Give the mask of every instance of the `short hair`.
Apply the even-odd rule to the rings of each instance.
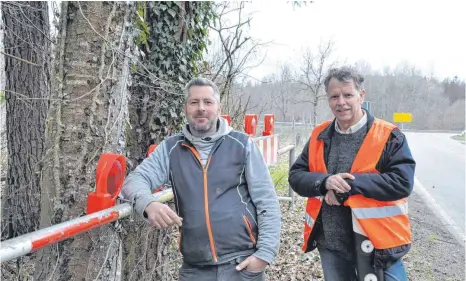
[[[184,91],[185,91],[185,99],[187,100],[189,95],[189,91],[192,86],[208,86],[212,88],[214,92],[214,97],[218,100],[216,101],[220,102],[220,97],[219,90],[216,84],[212,81],[208,79],[201,77],[196,77],[192,79],[186,84]]]
[[[356,89],[359,91],[363,89],[364,88],[363,84],[364,80],[364,77],[356,70],[352,68],[347,66],[342,66],[344,67],[330,69],[324,81],[325,89],[326,93],[328,90],[329,83],[332,78],[336,78],[338,81],[343,82],[349,82],[353,81]]]

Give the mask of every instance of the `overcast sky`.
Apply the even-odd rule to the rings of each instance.
[[[466,81],[466,45],[465,41],[466,27],[466,1],[454,0],[431,1],[411,0],[394,0],[388,1],[372,0],[317,0],[312,4],[298,8],[293,8],[292,4],[286,1],[259,1],[255,0],[247,5],[248,10],[255,11],[251,25],[250,33],[253,38],[263,41],[274,41],[274,45],[267,47],[267,57],[263,64],[249,73],[259,79],[276,71],[280,61],[299,62],[299,53],[307,47],[315,48],[321,40],[325,41],[331,39],[335,42],[335,57],[341,61],[345,60],[350,63],[360,60],[368,61],[373,68],[381,70],[385,66],[393,67],[405,61],[416,66],[426,74],[432,73],[439,78],[458,76]]]

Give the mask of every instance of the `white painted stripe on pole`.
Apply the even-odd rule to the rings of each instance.
[[[272,145],[271,138],[268,138],[267,141],[266,145],[267,147],[267,163],[270,164],[268,165],[273,164],[272,153]]]
[[[278,135],[275,135],[274,138],[275,139],[274,144],[274,162],[277,163],[278,161],[278,154],[279,140]]]
[[[5,242],[2,242],[2,246],[0,250],[0,262],[8,261],[27,254],[31,252],[32,250],[32,240],[30,239],[28,240],[21,240],[16,243],[12,245],[4,245]]]
[[[263,157],[264,157],[263,152],[263,140],[262,139],[257,142],[259,147],[259,149]]]

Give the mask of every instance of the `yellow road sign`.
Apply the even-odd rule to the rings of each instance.
[[[411,123],[412,121],[412,117],[411,113],[407,113],[397,112],[393,114],[393,119],[395,123]]]

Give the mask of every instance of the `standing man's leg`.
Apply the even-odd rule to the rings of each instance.
[[[384,270],[384,276],[385,280],[383,281],[408,281],[407,274],[403,263],[401,259],[398,260],[398,261],[393,264],[388,268]]]
[[[244,261],[245,257],[241,257],[226,264],[218,266],[218,271],[217,280],[220,281],[266,281],[265,275],[265,271],[257,272],[251,272],[244,269],[238,272],[235,267],[243,261]]]
[[[326,249],[318,249],[320,254],[321,260],[324,276],[325,281],[351,281],[356,280],[356,273],[354,263],[342,258],[330,251]]]
[[[216,266],[193,266],[183,262],[183,263],[179,270],[179,281],[193,281],[197,280],[208,281],[217,281],[217,270]]]

